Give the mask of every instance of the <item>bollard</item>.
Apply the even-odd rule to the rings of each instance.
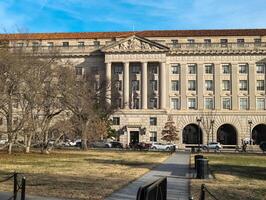
[[[203,184],[202,183],[201,188],[200,200],[205,200],[205,185]]]
[[[203,157],[203,155],[195,155],[194,158],[194,162],[195,170],[197,167],[197,159],[202,159]]]
[[[25,200],[26,198],[25,199],[26,185],[26,178],[24,177],[22,178],[22,182],[21,195],[21,200]]]
[[[208,160],[203,158],[199,159],[197,161],[196,171],[197,169],[197,178],[200,179],[204,179],[208,178]]]
[[[13,192],[13,199],[16,200],[17,198],[17,188],[18,190],[17,181],[17,173],[14,173],[14,179]]]

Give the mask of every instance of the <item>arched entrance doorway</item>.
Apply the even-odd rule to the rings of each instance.
[[[253,139],[255,144],[259,144],[263,141],[266,141],[266,125],[264,124],[259,124],[255,126],[252,131],[252,139]]]
[[[217,132],[217,142],[220,142],[221,144],[228,145],[236,145],[237,143],[237,132],[234,126],[233,126],[229,124],[224,124],[220,126]]]
[[[184,128],[182,133],[183,143],[186,144],[198,144],[198,141],[201,145],[202,143],[202,131],[200,127],[199,129],[199,126],[195,124],[190,124],[188,125]]]

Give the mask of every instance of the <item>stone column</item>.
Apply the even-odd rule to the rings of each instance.
[[[214,64],[214,97],[215,95],[214,102],[215,102],[214,105],[215,110],[220,110],[221,108],[221,96],[220,91],[221,93],[221,86],[220,88],[221,83],[221,79],[220,74],[221,70],[220,65],[222,64],[218,63],[216,64]]]
[[[141,86],[142,84],[142,95],[141,93],[142,99],[142,109],[147,109],[147,94],[148,96],[147,91],[148,93],[147,86],[147,82],[148,78],[147,73],[147,62],[143,62],[142,65],[142,73],[141,78],[142,82]]]
[[[106,63],[106,84],[107,82],[106,93],[107,101],[110,105],[111,103],[111,76],[112,72],[111,71],[111,67],[112,63],[110,62],[108,63]]]
[[[124,78],[123,83],[123,96],[124,104],[124,108],[127,109],[129,108],[129,62],[125,62],[127,63],[124,63],[124,69],[123,73],[124,77],[122,78]]]
[[[231,72],[232,72],[231,75],[231,89],[232,103],[231,108],[232,106],[232,110],[238,110],[238,89],[239,85],[238,74],[238,64],[232,64],[231,69],[232,67]]]
[[[255,110],[256,108],[256,68],[255,64],[251,63],[253,64],[249,64],[248,84],[249,96],[249,105],[250,105],[249,109],[251,110]]]
[[[186,97],[187,89],[187,72],[186,74],[187,65],[185,64],[180,64],[180,87],[179,87],[181,91],[181,100],[180,98],[181,104],[181,109],[183,110],[187,110],[187,95]]]
[[[197,67],[197,98],[198,96],[197,101],[197,109],[200,110],[204,109],[204,105],[203,100],[204,102],[203,94],[205,85],[203,81],[204,65],[202,64],[198,64]]]
[[[160,63],[160,82],[159,80],[160,86],[160,109],[165,109],[166,107],[166,80],[170,79],[168,78],[170,77],[166,77],[166,64],[164,63]]]

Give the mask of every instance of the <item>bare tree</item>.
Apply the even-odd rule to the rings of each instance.
[[[207,135],[207,143],[209,143],[210,139],[210,135],[212,139],[212,141],[214,140],[213,135],[213,126],[215,122],[216,115],[216,111],[214,109],[210,109],[212,110],[202,111],[199,112],[199,116],[201,119],[202,126]]]

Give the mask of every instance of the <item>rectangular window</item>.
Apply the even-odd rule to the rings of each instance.
[[[100,45],[100,41],[95,40],[94,42],[93,40],[93,43],[95,47],[99,47]]]
[[[114,66],[114,73],[117,74],[122,74],[123,70],[123,67],[119,65],[115,65],[117,66]]]
[[[204,39],[204,44],[211,44],[211,39]]]
[[[240,110],[247,110],[248,108],[248,99],[246,98],[240,98],[239,105],[240,106]]]
[[[239,83],[239,90],[242,91],[247,91],[248,89],[248,84],[247,80],[240,80]]]
[[[15,46],[19,47],[23,47],[24,45],[25,44],[20,42],[15,44],[17,45]]]
[[[117,107],[121,109],[122,109],[122,99],[121,98],[117,98]]]
[[[213,65],[205,65],[205,74],[213,74]]]
[[[228,41],[227,39],[222,39],[220,40],[221,46],[222,47],[227,47]]]
[[[155,117],[150,117],[150,125],[157,125],[157,118]]]
[[[175,64],[171,66],[172,75],[173,74],[178,74],[181,72],[179,70],[180,68],[178,64]]]
[[[259,74],[265,74],[265,65],[261,64],[257,65],[256,66],[256,72]]]
[[[231,98],[224,98],[223,97],[222,102],[223,109],[231,109]]]
[[[69,47],[69,42],[63,42],[62,45],[64,47]]]
[[[205,109],[213,109],[214,107],[213,98],[205,98]]]
[[[132,90],[135,91],[139,91],[139,80],[132,80]]]
[[[239,47],[243,47],[244,45],[244,41],[245,43],[244,39],[237,39],[237,44]]]
[[[137,74],[141,73],[140,72],[140,66],[135,65],[133,66],[132,67],[132,73]]]
[[[206,91],[213,91],[213,80],[205,80],[205,85]]]
[[[150,86],[152,91],[157,91],[157,80],[150,80]]]
[[[189,44],[194,44],[195,42],[195,40],[193,39],[189,39],[187,40]]]
[[[239,65],[239,73],[242,74],[247,74],[248,72],[248,65],[246,64],[243,64]]]
[[[4,118],[0,117],[0,126],[3,125],[3,119]]]
[[[76,72],[76,75],[82,75],[82,67],[77,67],[75,68]]]
[[[188,66],[188,74],[196,74],[196,64],[191,64],[189,65]]]
[[[82,41],[81,41],[79,42],[78,43],[78,48],[83,48],[85,45],[86,44]]]
[[[151,109],[153,109],[157,108],[157,98],[150,98],[150,103],[149,104]]]
[[[264,80],[257,80],[257,91],[264,91],[265,89],[265,84]]]
[[[176,110],[180,109],[179,104],[179,99],[177,98],[172,98],[171,101],[171,108]]]
[[[175,48],[179,47],[178,40],[172,40],[173,47]]]
[[[194,80],[188,80],[188,90],[191,91],[196,91],[196,81]]]
[[[49,42],[47,43],[48,49],[52,49],[54,47],[54,43],[53,42]]]
[[[138,109],[141,107],[139,106],[140,104],[139,98],[133,98],[133,109]]]
[[[157,132],[153,131],[151,131],[150,134],[150,141],[153,142],[157,142]]]
[[[122,81],[121,80],[117,80],[116,82],[116,86],[117,90],[122,91]]]
[[[155,65],[151,65],[153,66],[150,66],[150,72],[153,74],[157,74],[158,73],[157,68],[159,68]]]
[[[113,117],[112,124],[115,125],[120,125],[120,117]]]
[[[222,83],[222,90],[225,91],[230,91],[230,86],[231,88],[230,84],[230,81],[228,80],[223,80]]]
[[[172,79],[171,84],[172,91],[178,91],[179,89],[179,84],[178,80],[173,80]]]
[[[230,69],[230,65],[228,64],[223,64],[222,67],[222,73],[225,74],[230,74],[231,70]]]
[[[257,98],[256,101],[256,106],[257,110],[264,110],[265,108],[265,98]]]
[[[196,109],[196,99],[194,98],[188,98],[188,109]]]
[[[255,38],[254,41],[255,46],[260,46],[261,44],[261,39],[259,38]]]

